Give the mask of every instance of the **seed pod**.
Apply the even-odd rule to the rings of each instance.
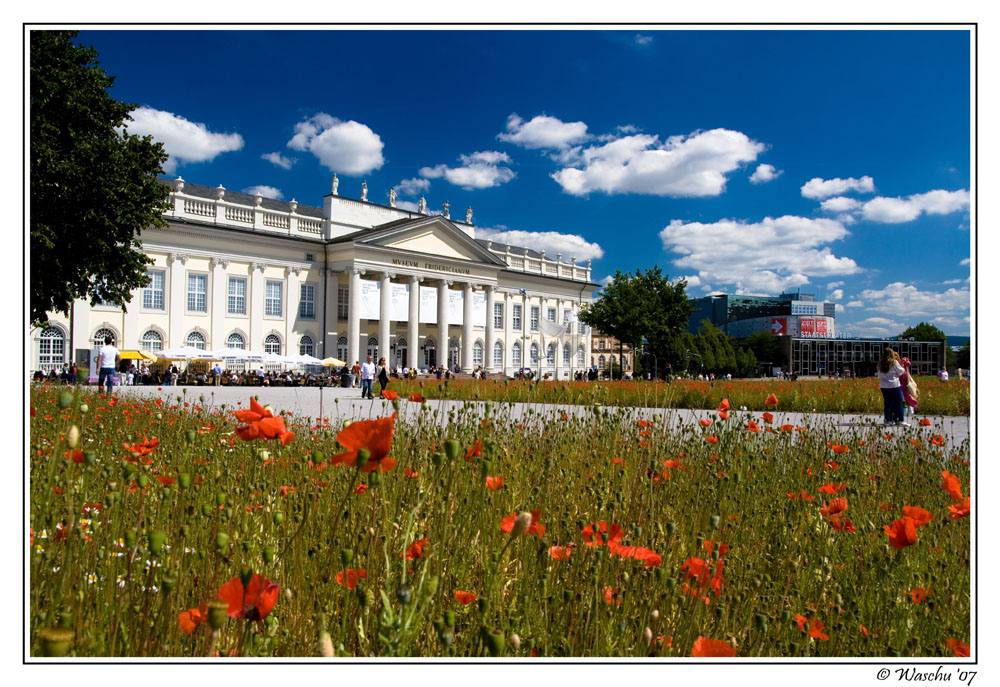
[[[218,492],[216,495],[216,506],[222,506],[226,504],[227,500],[226,494],[222,492]]]
[[[178,576],[175,574],[171,574],[165,575],[161,578],[161,592],[165,596],[172,592],[176,587],[178,580]]]
[[[444,447],[446,456],[449,461],[454,462],[458,457],[460,450],[460,446],[459,442],[453,439],[449,439],[444,442]]]
[[[500,655],[503,653],[504,645],[504,636],[502,632],[496,631],[494,632],[485,632],[484,637],[487,648],[491,656],[495,657]]]
[[[325,630],[319,633],[318,644],[318,650],[319,656],[326,658],[331,658],[334,656],[334,652],[332,640],[330,633]]]
[[[229,543],[229,539],[230,539],[228,534],[220,531],[216,533],[215,543],[216,549],[219,551],[226,549]]]
[[[720,515],[711,515],[709,519],[709,523],[712,530],[717,529],[720,521]]]
[[[134,548],[136,543],[137,537],[137,530],[129,530],[125,532],[124,538],[127,548]]]
[[[180,473],[178,476],[178,484],[180,489],[186,489],[190,487],[191,481],[191,477],[189,473]]]
[[[188,445],[193,444],[197,436],[196,431],[192,429],[188,429],[185,433],[185,440]]]
[[[74,639],[74,631],[68,628],[45,628],[40,633],[42,653],[44,657],[63,657],[67,655]]]
[[[519,513],[514,523],[511,535],[516,536],[521,535],[529,529],[532,519],[532,513],[525,511]]]
[[[72,403],[73,399],[73,395],[68,391],[64,391],[59,394],[58,401],[60,409],[65,409],[69,407]]]
[[[228,608],[227,602],[220,600],[215,600],[208,603],[208,620],[210,627],[214,630],[218,630],[222,628],[226,621]]]
[[[253,572],[251,568],[242,568],[240,572],[240,578],[242,584],[245,590],[250,583],[253,577]]]
[[[272,520],[275,525],[281,525],[284,520],[284,513],[281,511],[275,511],[272,517]]]
[[[456,615],[454,611],[446,611],[444,614],[444,622],[446,626],[450,627],[454,627],[456,618]]]
[[[81,434],[80,430],[77,425],[73,424],[67,433],[66,440],[69,448],[74,449],[78,446]]]
[[[84,464],[89,467],[94,465],[96,461],[96,452],[92,451],[84,451]]]
[[[167,537],[166,532],[160,531],[155,531],[147,534],[147,541],[150,552],[154,554],[159,554],[166,542]]]

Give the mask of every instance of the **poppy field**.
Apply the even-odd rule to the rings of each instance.
[[[594,407],[580,418],[533,408],[516,420],[508,403],[468,404],[445,412],[414,392],[377,403],[374,417],[345,425],[322,418],[295,416],[267,406],[267,390],[232,407],[210,405],[195,392],[154,400],[42,385],[30,392],[28,575],[29,652],[32,657],[174,657],[203,660],[249,657],[580,657],[956,657],[970,653],[970,446],[952,444],[930,426],[783,426],[773,414],[785,399],[764,386],[752,405],[720,398],[694,426],[674,427],[654,416],[639,420],[624,410]]]
[[[390,387],[402,395],[416,392],[442,399],[505,402],[574,404],[624,407],[712,409],[725,397],[734,407],[765,411],[763,401],[769,393],[775,392],[782,398],[782,410],[800,412],[882,414],[883,402],[876,378],[830,378],[821,380],[782,381],[766,379],[745,379],[705,381],[680,379],[669,382],[621,381],[598,382],[564,381],[471,380],[465,379],[422,381],[392,380]],[[971,405],[970,383],[963,380],[940,381],[935,377],[916,377],[919,388],[919,413],[933,415],[969,416]]]

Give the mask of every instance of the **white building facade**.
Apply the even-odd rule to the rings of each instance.
[[[512,375],[523,366],[553,379],[568,379],[589,365],[590,331],[575,322],[580,306],[593,301],[590,263],[477,239],[469,207],[464,221],[451,220],[447,202],[442,214],[428,214],[422,197],[417,213],[395,207],[393,193],[388,207],[368,202],[364,186],[359,200],[339,196],[337,176],[320,209],[188,183],[181,179],[165,182],[172,187],[166,227],[143,230],[141,237],[144,252],[155,262],[148,268],[151,284],[134,292],[127,309],[77,300],[69,317],[53,313],[47,325],[32,331],[31,369],[51,369],[75,360],[80,363],[109,333],[119,348],[155,351],[187,345],[214,351],[231,348],[284,355],[303,354],[353,361],[385,357],[391,366],[428,368],[440,365]],[[558,336],[545,336],[556,331],[552,324],[565,325]]]

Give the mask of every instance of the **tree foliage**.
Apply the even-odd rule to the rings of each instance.
[[[944,365],[947,369],[948,363],[949,349],[947,343],[947,338],[943,331],[931,324],[926,322],[922,322],[908,328],[898,336],[901,339],[913,338],[918,341],[941,341],[944,353]]]
[[[784,365],[786,356],[782,353],[779,338],[769,330],[764,329],[753,332],[743,340],[742,344],[751,351],[753,352],[756,361],[768,362],[776,365]]]
[[[955,355],[954,363],[957,368],[966,369],[971,369],[971,341],[966,341]]]
[[[156,179],[168,154],[148,137],[132,136],[123,128],[135,106],[117,101],[106,92],[115,80],[96,65],[97,51],[73,44],[76,31],[32,31],[30,35],[30,217],[31,321],[37,325],[46,321],[48,312],[68,312],[74,298],[87,298],[93,304],[101,300],[124,307],[134,289],[147,284],[146,265],[151,262],[142,252],[138,234],[145,228],[166,225],[162,218],[169,189]]]

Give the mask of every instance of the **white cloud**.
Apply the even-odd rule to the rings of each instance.
[[[835,281],[827,283],[826,287],[829,291],[829,289],[834,289],[843,286],[845,283],[845,281],[841,280],[839,281]]]
[[[750,183],[757,184],[766,183],[775,179],[783,173],[783,170],[777,170],[773,165],[767,164],[760,164],[749,178]]]
[[[575,144],[584,142],[590,138],[587,132],[587,126],[583,121],[571,122],[563,122],[557,118],[545,115],[538,115],[526,122],[516,114],[511,114],[506,122],[507,132],[496,135],[499,140],[530,149],[548,148],[553,149],[565,149]]]
[[[684,256],[674,261],[676,267],[696,269],[702,281],[725,284],[733,284],[738,288],[760,293],[773,294],[808,283],[810,275],[823,277],[858,273],[860,269],[852,259],[836,257],[825,244],[843,239],[850,234],[841,223],[831,219],[784,216],[777,218],[765,218],[759,222],[724,220],[709,224],[675,220],[659,234],[665,250],[680,253]]]
[[[930,320],[930,323],[940,328],[948,333],[949,331],[956,335],[968,334],[970,326],[970,317],[952,316],[939,316]]]
[[[923,213],[940,215],[955,212],[968,207],[971,198],[967,190],[952,191],[934,190],[926,193],[910,195],[906,198],[877,197],[865,203],[862,209],[862,215],[866,220],[883,223],[900,223],[912,221]]]
[[[407,201],[401,200],[397,200],[396,205],[397,208],[405,210],[412,212],[418,212],[418,204],[414,202]]]
[[[567,167],[550,175],[565,191],[573,195],[584,195],[596,191],[608,194],[635,193],[677,197],[697,197],[716,196],[723,192],[727,179],[726,174],[755,159],[766,147],[740,132],[722,129],[697,131],[685,136],[673,136],[661,143],[658,136],[639,134],[622,137],[602,145],[585,148],[580,152],[580,167]]]
[[[575,256],[578,261],[601,258],[605,254],[599,244],[588,242],[581,235],[565,234],[551,231],[537,232],[518,230],[502,230],[477,227],[476,232],[477,238],[490,240],[519,247],[524,247],[538,251],[545,250],[548,258],[555,258],[558,253],[562,253],[564,262]]]
[[[962,283],[968,280],[964,279],[952,279],[950,280],[946,280],[941,283],[944,285],[949,285]]]
[[[482,151],[460,156],[462,167],[450,168],[443,164],[421,168],[418,173],[425,178],[443,178],[450,183],[468,190],[490,188],[507,182],[514,178],[515,174],[509,167],[500,166],[512,162],[506,153],[494,151]]]
[[[335,172],[353,176],[361,175],[380,168],[384,162],[382,152],[384,145],[379,136],[367,126],[355,121],[342,121],[322,112],[295,125],[295,134],[286,145],[294,150],[307,151],[315,155],[322,165]]]
[[[838,325],[838,329],[848,329],[854,334],[864,337],[869,337],[878,338],[892,336],[896,336],[907,328],[903,323],[888,318],[880,317],[870,317],[866,319],[848,324]]]
[[[843,299],[844,293],[842,289],[836,289],[827,293],[827,301],[838,301]]]
[[[846,309],[845,306],[839,303],[835,303],[835,312],[839,313],[841,312],[845,312]]]
[[[874,185],[873,178],[869,176],[864,176],[858,179],[852,177],[847,179],[835,178],[828,181],[818,177],[812,179],[801,187],[801,195],[806,198],[819,199],[854,191],[862,193],[869,193],[874,192]]]
[[[837,196],[823,201],[820,206],[824,211],[831,212],[845,212],[855,210],[861,206],[861,202],[856,199],[843,196]]]
[[[126,124],[127,131],[132,134],[152,136],[155,141],[162,142],[165,150],[170,156],[163,166],[164,173],[171,174],[176,172],[178,163],[193,163],[211,161],[219,154],[242,149],[244,142],[242,136],[237,133],[217,133],[209,131],[205,124],[192,122],[181,116],[148,107],[140,107],[129,113],[134,121]]]
[[[693,288],[703,286],[701,279],[699,275],[684,275],[673,278],[670,282],[674,284],[678,283],[681,279],[686,280],[688,288]]]
[[[971,264],[971,258],[966,258],[959,262],[960,267],[961,266],[967,266]]]
[[[852,300],[847,303],[846,307],[851,308],[864,307],[864,302],[860,300]]]
[[[649,44],[653,41],[653,37],[648,35],[636,34],[634,40],[637,45],[641,46],[645,46]]]
[[[255,195],[259,192],[263,197],[277,200],[281,200],[283,196],[282,192],[278,189],[274,187],[265,185],[257,185],[242,189],[242,193],[251,195]]]
[[[425,193],[429,189],[431,184],[429,180],[417,177],[403,180],[396,185],[397,192],[403,195],[416,195],[421,193]],[[399,206],[399,201],[396,206]]]
[[[608,275],[597,281],[602,287],[606,287],[612,283],[613,283],[614,279],[613,275]]]
[[[968,288],[957,289],[950,288],[942,292],[920,291],[917,287],[899,282],[894,282],[879,290],[864,290],[859,297],[869,303],[869,310],[892,313],[909,317],[952,316],[956,313],[968,311],[971,304],[970,292]]]
[[[289,158],[284,156],[278,152],[272,152],[261,155],[262,159],[266,160],[279,167],[286,170],[289,170],[297,160],[294,158]]]

